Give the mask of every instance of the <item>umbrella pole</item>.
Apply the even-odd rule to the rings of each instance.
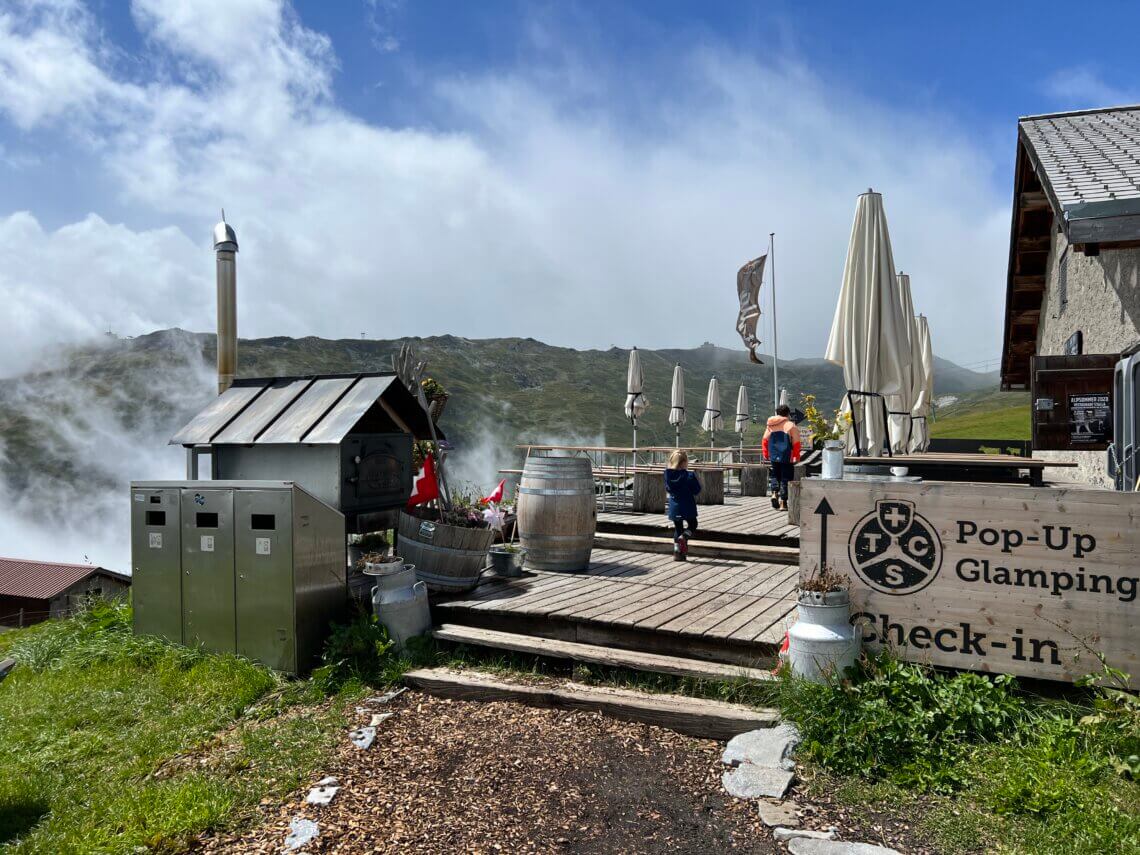
[[[681,430],[679,424],[676,428],[676,448],[679,449],[681,444]]]

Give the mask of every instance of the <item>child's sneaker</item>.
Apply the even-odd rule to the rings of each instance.
[[[773,495],[771,498],[771,506],[774,510],[779,508],[779,499],[777,495]]]
[[[675,561],[684,561],[685,557],[682,545],[682,541],[675,539],[674,544],[673,556]]]

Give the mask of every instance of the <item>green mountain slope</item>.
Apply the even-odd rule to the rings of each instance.
[[[1028,392],[1004,392],[991,390],[965,393],[955,396],[957,400],[944,406],[938,407],[936,420],[931,423],[931,436],[937,438],[1001,439],[1014,440],[1030,440],[1030,409]]]

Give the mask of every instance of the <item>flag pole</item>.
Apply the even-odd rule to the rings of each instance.
[[[774,411],[779,405],[780,393],[778,381],[778,348],[776,302],[776,286],[774,256],[774,233],[770,233],[769,262],[772,274],[772,307],[773,329],[773,372],[774,394]]]

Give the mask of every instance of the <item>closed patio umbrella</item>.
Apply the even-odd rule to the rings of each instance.
[[[644,384],[644,376],[638,351],[635,346],[630,353],[627,374],[627,393],[624,408],[625,415],[631,421],[633,428],[633,450],[637,450],[637,422],[648,406],[648,402],[643,392]]]
[[[736,404],[735,425],[735,432],[739,434],[741,460],[743,460],[743,442],[745,430],[750,420],[748,393],[745,385],[741,383],[738,392]]]
[[[912,412],[920,383],[920,354],[917,325],[914,315],[910,276],[901,272],[897,276],[900,300],[905,320],[906,348],[910,355],[910,363],[902,367],[902,390],[899,394],[887,396],[889,442],[893,454],[907,454],[912,430]]]
[[[915,403],[912,411],[913,427],[909,450],[913,453],[926,451],[929,447],[930,437],[928,421],[932,411],[933,393],[933,359],[931,339],[927,317],[920,315],[915,319],[917,328],[918,350],[920,357],[920,368],[914,372],[918,381]]]
[[[680,434],[686,419],[683,371],[681,365],[677,364],[674,368],[671,397],[671,407],[668,419],[670,424],[675,427],[676,435],[676,445],[679,449],[681,443]]]
[[[706,401],[706,406],[701,423],[702,428],[710,434],[710,448],[714,446],[715,432],[724,428],[724,420],[721,412],[719,382],[714,376],[709,383]]]
[[[852,413],[853,425],[846,438],[848,454],[878,454],[886,437],[886,409],[884,396],[902,393],[902,367],[911,363],[886,219],[880,194],[869,191],[859,196],[839,298],[825,355],[827,360],[843,367],[846,392],[841,411]]]

